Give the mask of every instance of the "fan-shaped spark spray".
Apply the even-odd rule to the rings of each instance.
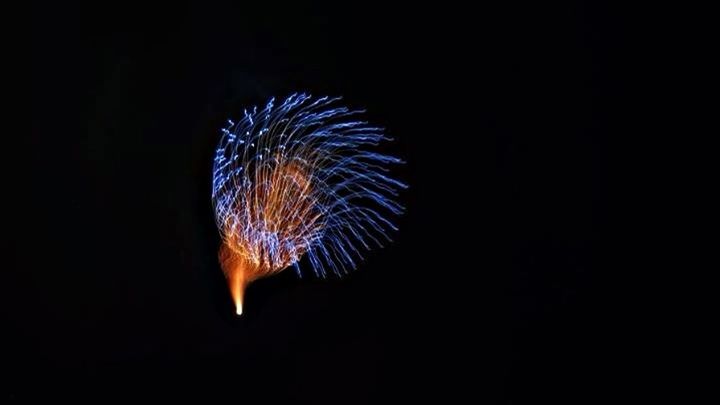
[[[243,118],[238,123],[228,120],[229,125],[224,129],[214,158],[212,198],[217,225],[223,238],[219,256],[239,316],[242,312],[244,290],[250,282],[279,272],[293,264],[300,277],[299,259],[306,253],[316,276],[325,277],[329,271],[342,275],[355,268],[362,251],[390,240],[387,231],[397,229],[389,218],[403,213],[403,207],[395,200],[399,190],[408,186],[388,176],[388,165],[402,163],[400,159],[372,151],[380,142],[389,140],[381,129],[355,118],[364,112],[337,105],[340,98],[315,98],[306,94],[293,94],[277,106],[272,98],[263,109],[245,110]]]

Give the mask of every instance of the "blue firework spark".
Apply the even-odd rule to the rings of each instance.
[[[342,275],[355,268],[364,251],[390,240],[389,232],[397,229],[392,220],[404,211],[397,199],[399,191],[407,186],[389,175],[389,166],[403,162],[399,158],[372,151],[381,142],[390,141],[382,129],[360,119],[364,110],[353,110],[339,104],[340,98],[314,97],[307,94],[293,94],[278,104],[271,98],[264,108],[245,110],[243,118],[237,123],[230,120],[224,129],[214,156],[212,198],[217,224],[229,253],[245,263],[244,267],[251,268],[255,278],[272,274],[293,265],[300,276],[299,260],[306,254],[315,274],[323,278],[330,272]]]

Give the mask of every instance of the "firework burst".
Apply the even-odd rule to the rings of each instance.
[[[217,225],[224,239],[219,256],[238,314],[242,313],[243,294],[247,284],[259,278],[271,275],[292,266],[302,275],[298,262],[306,254],[316,276],[325,277],[329,272],[342,275],[355,268],[362,251],[389,241],[388,231],[397,229],[391,219],[404,211],[396,199],[399,190],[408,186],[388,176],[388,165],[402,163],[400,159],[372,151],[379,143],[390,140],[381,129],[356,118],[364,112],[338,105],[339,98],[315,98],[306,94],[293,94],[277,106],[272,98],[263,109],[246,110],[242,119],[237,123],[230,121],[224,130],[214,157],[212,198]]]

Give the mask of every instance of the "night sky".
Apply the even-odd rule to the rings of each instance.
[[[618,24],[610,10],[588,5],[517,4],[466,9],[438,5],[373,6],[360,2],[329,6],[200,2],[163,7],[129,7],[123,2],[113,5],[36,7],[31,29],[30,134],[20,136],[9,166],[14,191],[8,195],[10,267],[2,275],[2,398],[183,399],[235,401],[294,401],[298,403],[375,403],[383,399],[409,401],[423,399],[485,403],[535,403],[544,399],[586,404],[604,392],[603,367],[607,352],[603,293],[597,287],[605,267],[607,135],[615,125],[612,99],[623,96],[613,52],[620,39]],[[356,272],[342,279],[297,278],[292,271],[250,285],[243,318],[237,318],[216,256],[220,241],[210,201],[212,155],[225,120],[240,117],[244,107],[298,91],[343,96],[348,105],[367,108],[369,121],[382,126],[397,140],[383,149],[408,161],[394,173],[411,187],[399,197],[407,209],[393,243],[369,253]]]

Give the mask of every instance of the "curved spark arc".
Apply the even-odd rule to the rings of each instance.
[[[245,110],[240,122],[227,121],[214,157],[212,198],[216,222],[229,249],[256,268],[260,277],[275,273],[293,265],[300,276],[299,261],[306,253],[316,276],[324,277],[330,272],[341,275],[356,267],[357,259],[362,258],[361,250],[390,241],[388,231],[397,229],[391,219],[405,210],[396,200],[399,191],[408,186],[388,176],[388,165],[404,163],[398,158],[371,151],[382,142],[392,140],[385,136],[383,130],[357,118],[364,112],[337,105],[340,98],[321,97],[315,98],[306,94],[293,94],[276,106],[276,99],[270,99],[263,109]]]

